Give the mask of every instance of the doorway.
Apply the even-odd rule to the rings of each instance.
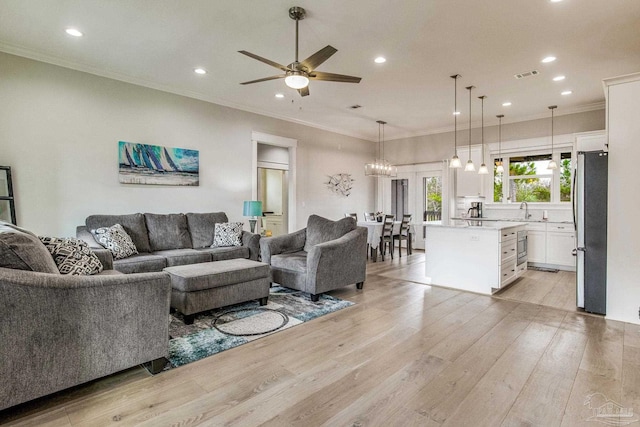
[[[268,237],[286,234],[288,230],[286,218],[288,217],[288,172],[287,170],[258,167],[258,195],[257,200],[262,201],[263,213],[261,228]]]
[[[272,235],[283,234],[297,230],[296,205],[296,160],[297,140],[258,132],[252,132],[252,200],[262,200],[264,213],[263,220],[259,222],[260,230],[264,230],[263,225],[270,227]],[[280,211],[280,215],[276,214]]]

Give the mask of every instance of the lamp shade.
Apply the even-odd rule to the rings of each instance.
[[[244,201],[243,210],[243,216],[262,216],[262,202],[260,201]]]

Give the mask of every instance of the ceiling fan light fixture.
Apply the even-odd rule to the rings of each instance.
[[[309,78],[304,75],[298,71],[294,71],[287,74],[285,82],[288,87],[295,89],[302,89],[308,86],[309,82]]]

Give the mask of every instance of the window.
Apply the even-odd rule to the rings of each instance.
[[[553,158],[558,165],[558,169],[553,170],[547,169],[549,163],[552,159],[552,153],[516,154],[494,159],[494,190],[493,201],[497,203],[506,202],[529,202],[548,203],[571,202],[571,184],[572,180],[571,151],[558,153],[553,153]],[[505,173],[497,173],[496,166],[501,161],[505,169]]]
[[[423,221],[437,221],[441,220],[442,210],[442,180],[440,176],[423,177],[423,187],[425,192],[424,197],[424,214]]]

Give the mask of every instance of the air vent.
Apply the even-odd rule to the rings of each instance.
[[[538,72],[540,71],[534,70],[523,73],[513,75],[516,79],[520,79],[537,75],[540,73]]]
[[[357,104],[355,105],[353,105],[347,108],[353,109],[357,109],[362,108],[362,106]]]

